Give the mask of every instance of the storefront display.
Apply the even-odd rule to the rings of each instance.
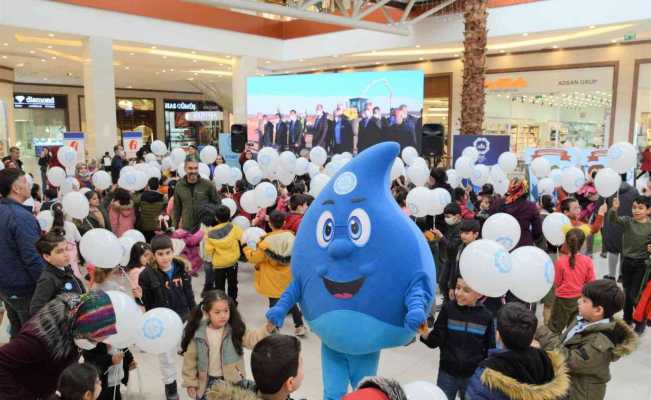
[[[223,114],[220,106],[213,102],[181,100],[168,100],[164,100],[166,141],[170,149],[195,145],[200,145],[215,144],[218,140],[218,133],[222,131]]]
[[[116,98],[116,113],[117,131],[118,139],[122,141],[122,133],[129,131],[138,131],[143,133],[143,139],[144,143],[149,143],[154,140],[156,129],[156,112],[155,99],[143,98]],[[82,132],[86,127],[84,96],[79,96],[79,104]]]
[[[52,95],[21,93],[14,93],[13,101],[16,136],[14,144],[20,148],[22,161],[30,165],[34,165],[44,146],[59,146],[63,144],[63,133],[68,130],[68,101],[66,95]]]
[[[612,91],[614,67],[596,67],[488,74],[486,78],[486,98],[484,132],[488,134],[503,134],[511,136],[511,151],[520,154],[526,149],[532,147],[600,147],[608,145],[612,115]]]
[[[636,67],[637,84],[634,90],[636,97],[634,100],[634,112],[632,124],[637,146],[643,148],[647,146],[651,146],[651,61],[644,63],[638,63]]]

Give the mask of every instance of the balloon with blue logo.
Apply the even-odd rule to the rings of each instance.
[[[306,158],[300,157],[296,160],[294,171],[295,174],[299,176],[304,175],[308,173],[308,169],[310,162]]]
[[[490,216],[485,222],[482,228],[482,238],[485,239],[493,240],[500,244],[508,251],[514,248],[520,240],[521,232],[520,226],[517,220],[509,214],[505,213],[497,213]]]
[[[543,234],[546,240],[554,246],[558,246],[562,245],[565,241],[565,235],[563,232],[563,227],[571,222],[569,218],[563,214],[558,212],[555,212],[545,217],[543,221],[542,228]]]
[[[473,172],[471,178],[471,182],[476,186],[481,186],[489,182],[490,178],[491,178],[490,173],[489,167],[485,165],[481,164],[474,165]]]
[[[473,242],[464,248],[459,260],[460,270],[461,275],[467,284],[474,290],[484,295],[491,297],[498,297],[504,295],[509,288],[510,282],[510,275],[512,267],[510,255],[504,246],[492,240],[482,239]]]
[[[622,181],[620,176],[617,172],[610,168],[603,168],[598,171],[594,180],[595,187],[598,193],[603,197],[609,197],[615,194],[619,189]]]
[[[59,167],[53,167],[47,170],[46,176],[48,181],[52,186],[57,187],[61,186],[65,181],[66,177],[66,173],[63,168]]]
[[[254,190],[250,190],[243,193],[240,199],[240,205],[245,212],[251,214],[255,214],[261,208],[257,204],[256,198]]]
[[[70,170],[74,169],[78,159],[77,151],[71,147],[67,146],[61,146],[58,151],[57,156],[58,160],[66,169]]]
[[[263,177],[263,173],[261,169],[257,166],[253,166],[246,170],[244,174],[246,178],[247,181],[252,185],[256,185],[261,181]]]
[[[613,169],[616,172],[620,174],[626,173],[635,167],[637,160],[637,152],[635,148],[632,144],[625,142],[621,142],[612,145],[608,151],[608,167]]]
[[[271,147],[264,147],[258,152],[257,161],[262,169],[266,169],[271,168],[274,163],[278,160],[279,156],[277,150]]]
[[[320,174],[315,175],[310,182],[310,187],[309,194],[316,198],[324,187],[325,187],[331,178],[327,175],[322,173],[318,173]]]
[[[183,332],[183,322],[176,312],[168,308],[159,307],[149,310],[143,315],[138,327],[136,338],[136,345],[142,350],[147,353],[154,354],[160,354],[165,353],[177,348],[180,343]]]
[[[430,214],[431,207],[430,206],[430,190],[426,188],[421,186],[417,186],[410,190],[405,200],[406,206],[410,212],[412,216],[419,217],[424,217]]]
[[[377,375],[381,349],[404,346],[413,340],[419,327],[426,322],[434,292],[435,270],[431,253],[423,235],[414,223],[404,215],[391,195],[389,184],[390,170],[401,147],[396,142],[382,142],[366,149],[342,168],[322,189],[302,219],[296,238],[292,255],[292,281],[275,306],[268,311],[267,318],[278,326],[282,326],[288,311],[298,302],[310,327],[321,340],[321,357],[324,394],[321,398],[340,400],[350,387],[355,388],[363,377]]]
[[[132,345],[136,342],[138,334],[138,330],[143,314],[136,302],[128,295],[120,291],[105,291],[109,297],[115,313],[116,319],[116,327],[117,333],[108,337],[104,342],[116,347],[117,348],[125,348]]]
[[[585,181],[585,176],[583,171],[579,168],[574,166],[566,168],[562,171],[561,184],[562,188],[568,193],[575,193],[584,185]]]
[[[451,201],[451,196],[449,192],[445,189],[441,188],[436,188],[429,191],[428,195],[429,215],[436,216],[442,214],[446,205],[448,205]]]
[[[242,166],[242,170],[245,174],[248,169],[253,167],[255,166],[259,168],[261,168],[260,167],[257,161],[251,159],[244,162],[244,163]]]
[[[272,183],[268,182],[262,182],[255,187],[254,191],[255,195],[256,203],[259,208],[265,208],[270,207],[275,204],[277,196],[277,191],[275,187]]]
[[[92,182],[96,190],[104,190],[108,189],[111,185],[112,181],[111,182],[111,177],[106,171],[98,170],[92,176]]]
[[[559,168],[553,168],[550,173],[549,177],[553,180],[554,186],[555,187],[560,187],[562,184],[562,170]]]
[[[297,158],[293,152],[289,151],[285,151],[280,154],[279,160],[281,169],[288,172],[294,172],[296,166]]]
[[[512,264],[510,289],[512,293],[520,299],[530,303],[534,303],[541,300],[550,290],[554,282],[554,265],[548,253],[537,247],[533,246],[525,246],[515,249],[511,254],[511,260]]]

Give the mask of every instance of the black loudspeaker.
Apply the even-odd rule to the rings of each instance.
[[[232,124],[231,127],[231,150],[236,153],[240,153],[244,152],[246,145],[247,138],[246,125],[238,124]]]
[[[422,128],[422,155],[429,157],[439,157],[443,155],[443,151],[445,139],[444,125],[439,124],[425,124]]]

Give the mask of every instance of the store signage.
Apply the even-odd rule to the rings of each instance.
[[[63,145],[73,148],[77,153],[77,158],[78,162],[84,162],[85,160],[84,132],[64,132],[63,136]]]
[[[195,102],[188,102],[180,101],[178,102],[165,102],[164,105],[165,110],[178,111],[185,111],[187,110],[192,111],[196,111],[197,109],[197,103]]]
[[[62,108],[66,108],[67,104],[67,96],[43,95],[19,94],[14,94],[14,108],[30,108],[41,109],[45,108],[49,109]]]
[[[579,68],[533,71],[510,73],[486,74],[485,87],[488,92],[500,92],[530,94],[570,93],[576,91],[602,91],[608,93],[612,92],[613,72],[613,67],[596,67],[592,68]]]
[[[142,146],[142,132],[138,131],[125,131],[122,133],[123,141],[123,147],[127,155],[127,158],[132,158],[136,157],[136,153],[139,151]]]
[[[223,113],[220,111],[196,111],[194,112],[189,112],[185,113],[185,117],[186,121],[197,121],[202,122],[219,121],[223,120]]]

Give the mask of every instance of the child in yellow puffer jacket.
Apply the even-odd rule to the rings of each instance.
[[[259,244],[247,243],[243,250],[245,256],[249,262],[255,264],[255,288],[258,293],[268,298],[270,307],[273,307],[289,284],[292,278],[290,264],[295,236],[291,231],[283,230],[286,214],[279,211],[273,211],[269,217],[269,222],[272,232],[263,237]],[[290,310],[295,327],[295,335],[300,337],[305,336],[306,332],[301,313],[297,305]]]
[[[243,233],[242,229],[238,226],[230,222],[230,209],[226,206],[221,205],[216,209],[215,214],[217,225],[207,230],[204,239],[204,256],[212,260],[214,283],[214,288],[219,290],[226,291],[226,282],[228,282],[228,294],[237,304],[238,284],[237,274],[238,268],[238,261],[241,254],[240,243]]]

